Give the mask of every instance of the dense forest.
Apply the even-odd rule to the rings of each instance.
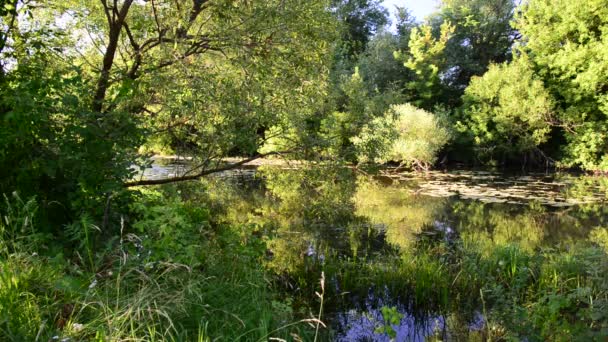
[[[603,226],[604,206],[584,207],[579,220],[599,216],[601,223],[589,223],[589,244],[551,255],[532,235],[549,214],[535,203],[521,216],[471,203],[464,206],[432,201],[411,207],[416,216],[402,217],[395,205],[406,195],[385,194],[369,176],[388,168],[418,172],[455,168],[512,169],[580,172],[601,183],[608,172],[608,0],[440,0],[430,16],[416,19],[407,7],[385,8],[380,0],[0,0],[0,340],[31,341],[193,341],[333,340],[339,335],[328,323],[337,313],[325,315],[324,302],[333,305],[340,291],[356,293],[360,279],[376,279],[395,292],[415,293],[415,304],[440,313],[460,305],[482,312],[487,325],[473,340],[600,340],[608,335],[608,230]],[[495,238],[483,238],[464,230],[457,254],[448,243],[430,248],[425,239],[385,232],[392,254],[381,262],[358,258],[372,230],[351,228],[374,223],[373,202],[386,207],[382,222],[406,222],[420,231],[433,221],[430,213],[447,212],[472,225],[517,226],[528,228],[517,247]],[[345,228],[349,254],[338,262],[307,263],[306,248],[297,241],[278,238],[283,226],[314,227],[321,222]],[[287,175],[262,166],[256,177],[265,184],[261,195],[242,184],[222,184],[214,176],[256,160],[277,160],[298,167]],[[158,155],[184,157],[190,165],[187,171],[159,179],[142,177]],[[381,312],[386,324],[375,327],[378,334],[395,340],[393,325],[403,317],[389,304]],[[311,239],[333,240],[320,230],[311,232]],[[470,238],[487,244],[474,250],[466,242]],[[420,242],[425,252],[414,253],[413,239]],[[329,285],[350,283],[353,288],[338,290]],[[494,271],[508,259],[510,270]],[[448,302],[448,291],[464,295]],[[386,271],[386,266],[400,264],[399,271]],[[353,271],[367,272],[354,280]],[[406,250],[400,257],[394,248]]]

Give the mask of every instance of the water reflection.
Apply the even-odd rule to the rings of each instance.
[[[326,309],[335,328],[342,333],[337,338],[347,341],[387,340],[387,336],[377,334],[376,329],[381,320],[380,309],[386,305],[397,308],[404,317],[395,329],[398,341],[423,340],[430,336],[444,338],[458,334],[462,338],[476,338],[484,321],[479,314],[481,304],[474,288],[467,294],[468,279],[453,278],[451,268],[458,263],[462,253],[470,249],[485,251],[486,258],[500,248],[516,245],[522,251],[532,252],[543,248],[565,246],[586,239],[593,227],[606,225],[605,205],[595,203],[564,206],[551,206],[536,200],[516,204],[464,199],[459,196],[428,196],[420,193],[421,183],[403,182],[384,183],[367,177],[356,176],[349,169],[331,169],[292,170],[266,169],[258,172],[258,177],[263,177],[267,196],[265,216],[274,223],[275,233],[268,243],[274,256],[268,263],[271,269],[286,276],[290,285],[303,297],[313,298],[318,276],[322,270],[333,283],[333,291],[328,294]],[[383,289],[382,301],[369,296],[379,289]],[[461,282],[458,289],[453,288],[456,281]]]
[[[546,206],[557,207],[567,207],[575,205],[595,203],[606,200],[606,191],[608,187],[608,181],[602,177],[577,176],[569,174],[550,174],[534,173],[522,175],[482,171],[461,171],[443,172],[433,171],[421,174],[412,172],[392,173],[386,173],[380,177],[387,184],[406,184],[418,194],[436,197],[444,197],[457,196],[461,199],[476,200],[487,203],[527,204],[533,200]]]
[[[408,313],[408,307],[398,303],[395,307],[402,315],[397,324],[387,322],[380,308],[395,304],[386,291],[383,297],[378,297],[372,293],[368,296],[363,307],[346,311],[338,314],[336,321],[338,331],[336,341],[346,342],[359,341],[405,341],[420,342],[432,340],[460,340],[464,337],[468,340],[473,340],[477,337],[482,340],[485,323],[483,316],[479,312],[474,313],[469,322],[463,322],[455,316],[433,315],[416,316]],[[388,324],[390,324],[394,332],[394,338],[382,332],[380,328]]]
[[[484,340],[484,318],[479,314],[482,307],[479,284],[485,280],[476,278],[476,268],[483,264],[488,274],[500,280],[518,276],[525,280],[529,274],[507,266],[528,267],[527,255],[542,250],[566,250],[575,244],[586,243],[593,228],[608,226],[608,211],[602,196],[602,187],[594,180],[541,175],[503,177],[496,174],[467,172],[393,175],[380,178],[362,176],[347,168],[333,167],[307,167],[291,170],[263,167],[242,177],[229,177],[207,181],[209,196],[223,203],[225,221],[234,224],[253,224],[263,234],[268,250],[265,265],[275,276],[275,284],[284,289],[296,307],[313,308],[319,304],[315,301],[319,275],[324,271],[328,282],[324,311],[326,319],[337,332],[335,339],[345,341],[389,341],[388,335],[377,333],[378,326],[383,324],[382,307],[395,307],[403,317],[394,327],[397,341],[450,340]],[[464,255],[475,262],[462,266]],[[471,268],[461,274],[459,267]]]

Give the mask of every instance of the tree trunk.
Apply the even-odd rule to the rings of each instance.
[[[103,105],[110,79],[110,74],[113,64],[123,24],[127,16],[128,12],[133,0],[125,0],[119,12],[114,8],[110,9],[107,5],[105,1],[103,1],[109,25],[109,41],[104,55],[102,68],[93,100],[93,110],[100,113],[103,111]]]

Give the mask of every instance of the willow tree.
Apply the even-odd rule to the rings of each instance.
[[[327,1],[272,0],[266,1],[191,0],[187,1],[158,0],[36,1],[6,0],[1,13],[2,45],[1,51],[3,86],[0,90],[1,126],[0,163],[15,166],[2,172],[1,192],[29,188],[29,194],[39,193],[53,203],[86,202],[94,208],[125,186],[170,182],[196,178],[234,165],[221,165],[222,157],[236,153],[254,158],[261,156],[257,150],[265,141],[271,128],[274,135],[291,134],[292,148],[299,145],[297,135],[307,117],[313,114],[324,93],[329,48],[334,22]],[[145,166],[148,161],[137,152],[140,147],[151,140],[180,154],[188,154],[194,158],[197,166],[188,174],[161,181],[131,181],[135,171],[133,165]]]
[[[207,173],[210,166],[231,151],[237,150],[245,154],[254,154],[265,138],[264,134],[269,128],[279,126],[273,132],[280,135],[286,127],[296,125],[313,112],[316,98],[323,95],[324,71],[329,36],[324,33],[332,24],[326,2],[276,1],[213,1],[195,0],[188,3],[165,1],[109,3],[101,2],[101,9],[105,15],[104,42],[106,47],[94,94],[93,109],[102,112],[117,106],[124,106],[143,119],[148,131],[165,138],[177,151],[190,153],[200,162],[199,171],[193,177]],[[132,92],[132,96],[120,97],[124,92]]]

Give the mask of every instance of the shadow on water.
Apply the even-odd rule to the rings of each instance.
[[[549,175],[503,176],[492,173],[463,171],[443,173],[385,175],[374,178],[357,175],[351,170],[337,167],[321,167],[290,170],[269,167],[223,173],[214,181],[217,187],[232,187],[237,195],[227,207],[226,220],[233,223],[255,224],[266,238],[268,248],[266,266],[275,276],[274,283],[305,317],[319,304],[315,301],[321,271],[326,275],[324,318],[333,329],[335,341],[371,341],[484,340],[489,327],[484,314],[487,309],[483,294],[487,287],[482,275],[509,290],[513,281],[531,282],[536,255],[540,251],[558,252],[578,243],[586,243],[592,228],[608,224],[608,209],[604,203],[605,191],[597,182],[566,175]],[[386,312],[393,312],[393,317],[387,317]]]

